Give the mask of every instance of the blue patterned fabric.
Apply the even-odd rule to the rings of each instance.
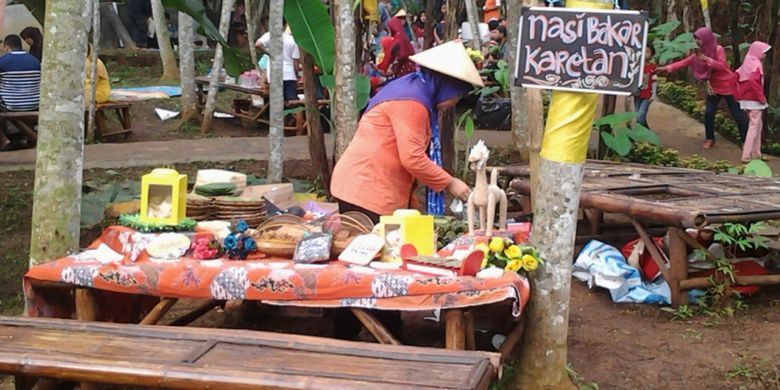
[[[439,166],[442,166],[441,144],[440,139],[440,132],[438,122],[438,116],[436,112],[430,112],[431,131],[432,133],[430,147],[429,145],[428,155],[431,160]],[[427,187],[427,214],[437,216],[445,215],[445,200],[443,192],[435,192],[431,189]]]

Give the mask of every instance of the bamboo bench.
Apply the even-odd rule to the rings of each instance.
[[[100,103],[96,105],[95,118],[95,125],[96,129],[95,136],[96,140],[100,140],[105,137],[109,137],[119,135],[124,135],[126,139],[132,131],[130,111],[133,103],[124,101],[111,101],[104,103]],[[11,123],[19,129],[25,137],[31,146],[37,144],[37,131],[33,128],[38,124],[39,111],[7,111],[5,112],[0,112],[0,121],[6,121]],[[121,129],[113,129],[109,130],[107,127],[107,112],[111,112],[113,109],[121,125]]]
[[[86,383],[88,388],[102,385],[136,386],[177,389],[256,389],[263,388],[286,389],[435,389],[487,389],[491,381],[500,371],[500,355],[495,353],[370,344],[284,334],[239,330],[132,325],[52,319],[0,317],[0,372],[15,376],[17,389],[31,389],[39,378]]]

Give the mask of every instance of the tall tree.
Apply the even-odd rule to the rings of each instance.
[[[283,18],[284,0],[270,1],[269,19],[270,41],[269,45],[270,67],[270,83],[269,92],[270,96],[269,131],[270,155],[268,169],[268,181],[274,183],[281,182],[283,174],[283,139],[284,135],[283,120],[284,116],[283,81],[283,65],[282,61],[283,43]]]
[[[701,9],[702,9],[705,26],[706,27],[711,29],[712,27],[711,18],[710,16],[708,0],[700,0]],[[735,1],[731,1],[730,3],[736,3]]]
[[[87,55],[87,40],[89,28],[90,2],[81,0],[47,0],[46,5],[43,60],[42,66],[37,149],[30,257],[30,267],[41,264],[76,251],[79,246],[82,173],[84,162],[83,144],[84,138],[84,87],[85,69],[84,60]]]
[[[87,136],[87,141],[93,142],[94,138],[96,103],[97,79],[97,67],[100,39],[100,28],[101,24],[100,19],[100,1],[92,0],[92,44],[91,57],[87,59],[90,63],[90,75],[88,76],[91,81],[90,95],[84,97],[89,99],[88,121]]]
[[[677,0],[667,0],[667,17],[666,22],[669,22],[678,21],[677,13],[676,12]],[[670,38],[672,33],[671,31],[666,34],[665,40],[669,40]]]
[[[153,18],[158,45],[163,68],[163,74],[160,80],[173,81],[178,80],[179,76],[178,72],[178,68],[172,46],[167,24],[166,12],[161,0],[151,0]]]
[[[102,3],[101,1],[100,6],[101,19],[107,20],[121,41],[124,48],[132,50],[137,50],[138,48],[134,40],[133,40],[125,26],[120,19],[115,9],[113,3]]]
[[[3,27],[5,15],[6,7],[7,0],[0,0],[0,31],[4,31],[2,29]]]
[[[574,253],[578,208],[586,150],[581,153],[564,157],[559,145],[554,145],[543,141],[541,156],[538,169],[539,181],[534,206],[534,221],[532,240],[546,261],[545,265],[528,275],[534,292],[525,308],[526,326],[516,388],[531,389],[558,389],[572,387],[567,374],[567,346],[571,276],[571,264]],[[554,91],[545,130],[545,138],[553,133],[568,132],[586,135],[576,142],[587,143],[597,103],[598,96],[592,94]],[[577,0],[576,6],[609,9],[613,6],[612,0]],[[567,6],[574,6],[570,1]]]
[[[335,136],[335,159],[338,160],[344,152],[355,134],[357,127],[355,76],[355,33],[354,18],[352,8],[353,0],[335,0],[336,21],[335,25],[336,43],[336,62],[334,67],[335,83],[334,97],[335,103],[333,117]]]
[[[433,33],[436,21],[435,16],[437,14],[436,5],[436,0],[426,0],[426,14],[427,16],[425,24],[424,37],[424,43],[423,48],[428,49],[433,46],[434,38],[434,33]]]
[[[194,119],[198,117],[198,105],[196,92],[195,73],[194,40],[194,20],[190,16],[183,12],[179,12],[178,17],[180,72],[180,77],[182,92],[181,100],[182,106],[182,120],[186,122]]]
[[[443,168],[449,172],[454,173],[456,169],[456,165],[457,155],[455,143],[456,119],[456,113],[454,109],[450,109],[440,113],[439,121]],[[445,32],[446,40],[450,40],[455,39],[458,35],[458,27],[457,23],[458,17],[462,4],[462,0],[451,0],[446,2],[447,6],[447,14],[445,17]]]
[[[327,155],[327,150],[321,124],[321,120],[317,95],[317,84],[315,78],[317,77],[314,71],[314,60],[310,53],[301,50],[301,61],[305,102],[306,108],[306,119],[308,126],[308,136],[310,157],[316,173],[322,182],[323,188],[329,191],[331,177],[330,166]]]
[[[201,126],[201,133],[204,134],[212,130],[213,116],[216,105],[216,101],[219,90],[220,76],[222,70],[224,59],[224,50],[221,44],[217,44],[211,70],[208,92],[205,106],[203,112],[203,120]],[[219,28],[219,32],[223,37],[227,37],[229,27],[231,11],[235,0],[223,0],[222,5]]]
[[[481,50],[481,39],[478,27],[479,23],[479,17],[475,0],[464,0],[466,9],[469,26],[472,33],[472,39],[468,41],[470,47],[476,50]]]
[[[258,28],[257,24],[265,2],[265,0],[245,0],[245,13],[247,28],[247,35],[249,43],[250,58],[256,71],[260,74],[257,52],[255,45],[255,42],[258,37]]]
[[[776,43],[778,35],[780,22],[779,18],[780,16],[780,0],[771,0],[770,7],[770,12],[769,19],[771,28],[767,43],[774,46]],[[773,82],[775,82],[772,70],[775,69],[775,58],[774,54],[775,50],[770,50],[766,56],[766,69],[771,70],[766,73],[765,91],[767,97],[772,98],[772,96],[777,96],[778,88],[773,88]],[[770,91],[776,91],[775,94],[771,94]]]

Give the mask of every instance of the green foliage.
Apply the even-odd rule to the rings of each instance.
[[[673,320],[686,320],[691,318],[695,316],[694,310],[688,305],[680,305],[673,314]]]
[[[578,373],[574,369],[571,364],[567,364],[566,370],[567,374],[572,382],[578,389],[583,390],[599,390],[599,386],[596,382],[584,383],[582,379]]]
[[[666,64],[672,61],[680,58],[686,55],[693,49],[697,47],[692,33],[684,33],[677,36],[670,40],[666,40],[666,36],[670,34],[682,24],[678,21],[671,21],[652,28],[648,37],[648,41],[653,43],[656,53],[656,61],[660,64]]]
[[[124,226],[129,227],[137,231],[146,233],[153,232],[170,232],[193,231],[197,223],[194,219],[188,218],[183,219],[181,223],[177,225],[167,225],[143,222],[141,219],[139,214],[128,215],[121,215],[118,220],[118,224]]]
[[[712,161],[698,155],[694,155],[685,159],[681,158],[677,150],[656,145],[641,142],[635,144],[634,147],[628,155],[623,158],[627,161],[652,165],[684,168],[704,170],[719,172],[724,172],[739,173],[730,161],[722,160]]]
[[[356,109],[359,111],[366,107],[370,98],[371,85],[369,76],[357,74],[355,76],[356,100]],[[328,74],[320,75],[320,81],[323,87],[329,89],[331,96],[334,96],[335,80],[335,76]]]
[[[478,94],[482,97],[490,96],[499,92],[504,95],[508,93],[510,85],[509,68],[508,63],[504,60],[498,61],[496,69],[484,69],[480,71],[480,74],[485,75],[494,80],[499,84],[497,85],[481,87],[476,87],[470,94]]]
[[[218,42],[223,47],[225,70],[231,76],[238,77],[243,70],[241,57],[236,49],[229,46],[225,37],[220,34],[218,27],[214,25],[207,15],[207,9],[202,1],[194,0],[162,0],[163,6],[172,8],[185,13],[192,17],[199,26],[198,33]]]
[[[663,80],[659,80],[658,89],[658,95],[663,101],[684,111],[695,119],[703,122],[705,109],[704,102],[699,96],[699,91],[696,86],[682,82],[668,82]],[[717,112],[715,119],[715,126],[719,133],[728,139],[737,142],[740,137],[738,127],[731,117],[722,112]],[[762,145],[762,151],[769,154],[780,154],[780,143],[774,142],[767,142]],[[771,108],[769,111],[769,116],[770,134],[772,134],[773,124],[780,123],[780,108],[776,108],[774,114]],[[778,120],[775,120],[773,115],[777,115]]]
[[[106,207],[111,203],[128,201],[139,198],[140,192],[140,183],[137,181],[125,180],[120,182],[115,180],[111,182],[103,184],[90,181],[85,183],[82,190],[81,223],[81,228],[91,228],[98,224],[103,220]]]
[[[645,142],[656,145],[660,143],[658,136],[653,132],[641,124],[637,124],[630,128],[628,124],[637,114],[633,112],[626,112],[609,115],[601,118],[593,124],[594,128],[608,127],[611,131],[600,131],[600,135],[606,146],[623,158],[630,153],[634,142]]]
[[[284,15],[294,36],[297,44],[307,52],[311,54],[315,62],[324,74],[332,74],[334,69],[335,47],[335,32],[326,6],[319,0],[287,0],[284,4]]]
[[[457,128],[463,128],[467,138],[472,138],[473,134],[474,134],[475,126],[472,114],[472,109],[468,109],[461,113],[457,120]]]

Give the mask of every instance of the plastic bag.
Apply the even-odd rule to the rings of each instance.
[[[474,121],[477,128],[501,130],[507,130],[511,129],[511,100],[508,98],[483,98],[478,99],[474,109],[473,116]]]

